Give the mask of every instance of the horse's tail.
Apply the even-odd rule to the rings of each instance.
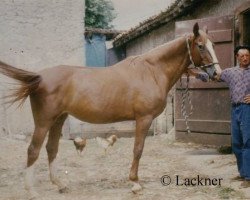
[[[19,106],[23,104],[27,97],[31,94],[35,92],[39,85],[42,79],[40,75],[35,73],[16,68],[0,61],[0,73],[4,74],[5,75],[18,81],[19,81],[20,84],[18,88],[11,94],[5,97],[10,98],[10,100],[6,103],[10,103],[12,104],[18,101],[21,101],[19,105]]]

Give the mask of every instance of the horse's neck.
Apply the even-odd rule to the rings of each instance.
[[[186,39],[183,37],[181,37],[163,45],[156,48],[149,52],[148,52],[147,56],[150,61],[155,67],[160,68],[163,73],[166,77],[167,81],[167,87],[166,89],[168,90],[174,85],[184,72],[187,68],[190,63],[190,61],[187,49]]]

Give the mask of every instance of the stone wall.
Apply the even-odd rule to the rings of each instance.
[[[84,1],[82,0],[21,0],[2,0],[0,8],[0,60],[23,69],[37,72],[42,69],[53,66],[62,64],[77,65],[84,65],[84,30]],[[16,105],[6,110],[2,103],[0,109],[0,134],[4,134],[4,129],[6,134],[18,134],[16,133],[30,134],[33,130],[33,121],[29,101],[27,101],[22,108],[16,110]],[[0,96],[4,96],[12,86],[5,82],[10,82],[0,74]],[[4,102],[2,98],[0,103]]]

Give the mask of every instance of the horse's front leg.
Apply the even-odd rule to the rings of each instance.
[[[140,184],[139,183],[138,173],[139,161],[141,157],[143,151],[145,139],[151,124],[153,119],[152,116],[143,116],[145,117],[140,117],[137,119],[136,120],[136,129],[134,147],[134,151],[133,149],[134,156],[130,173],[129,177],[130,179],[133,183],[132,191],[135,193],[141,190],[142,188]]]

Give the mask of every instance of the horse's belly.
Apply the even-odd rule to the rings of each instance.
[[[103,105],[96,105],[92,103],[93,104],[85,105],[78,105],[69,109],[68,113],[80,120],[83,121],[91,123],[109,123],[123,121],[129,120],[133,120],[134,118],[133,109],[127,106],[115,106],[109,105],[111,106]]]
[[[92,112],[88,113],[70,112],[68,113],[80,120],[83,121],[91,123],[101,124],[108,123],[119,122],[121,121],[134,120],[134,117],[130,116],[118,115],[110,115],[103,113],[94,113]]]

